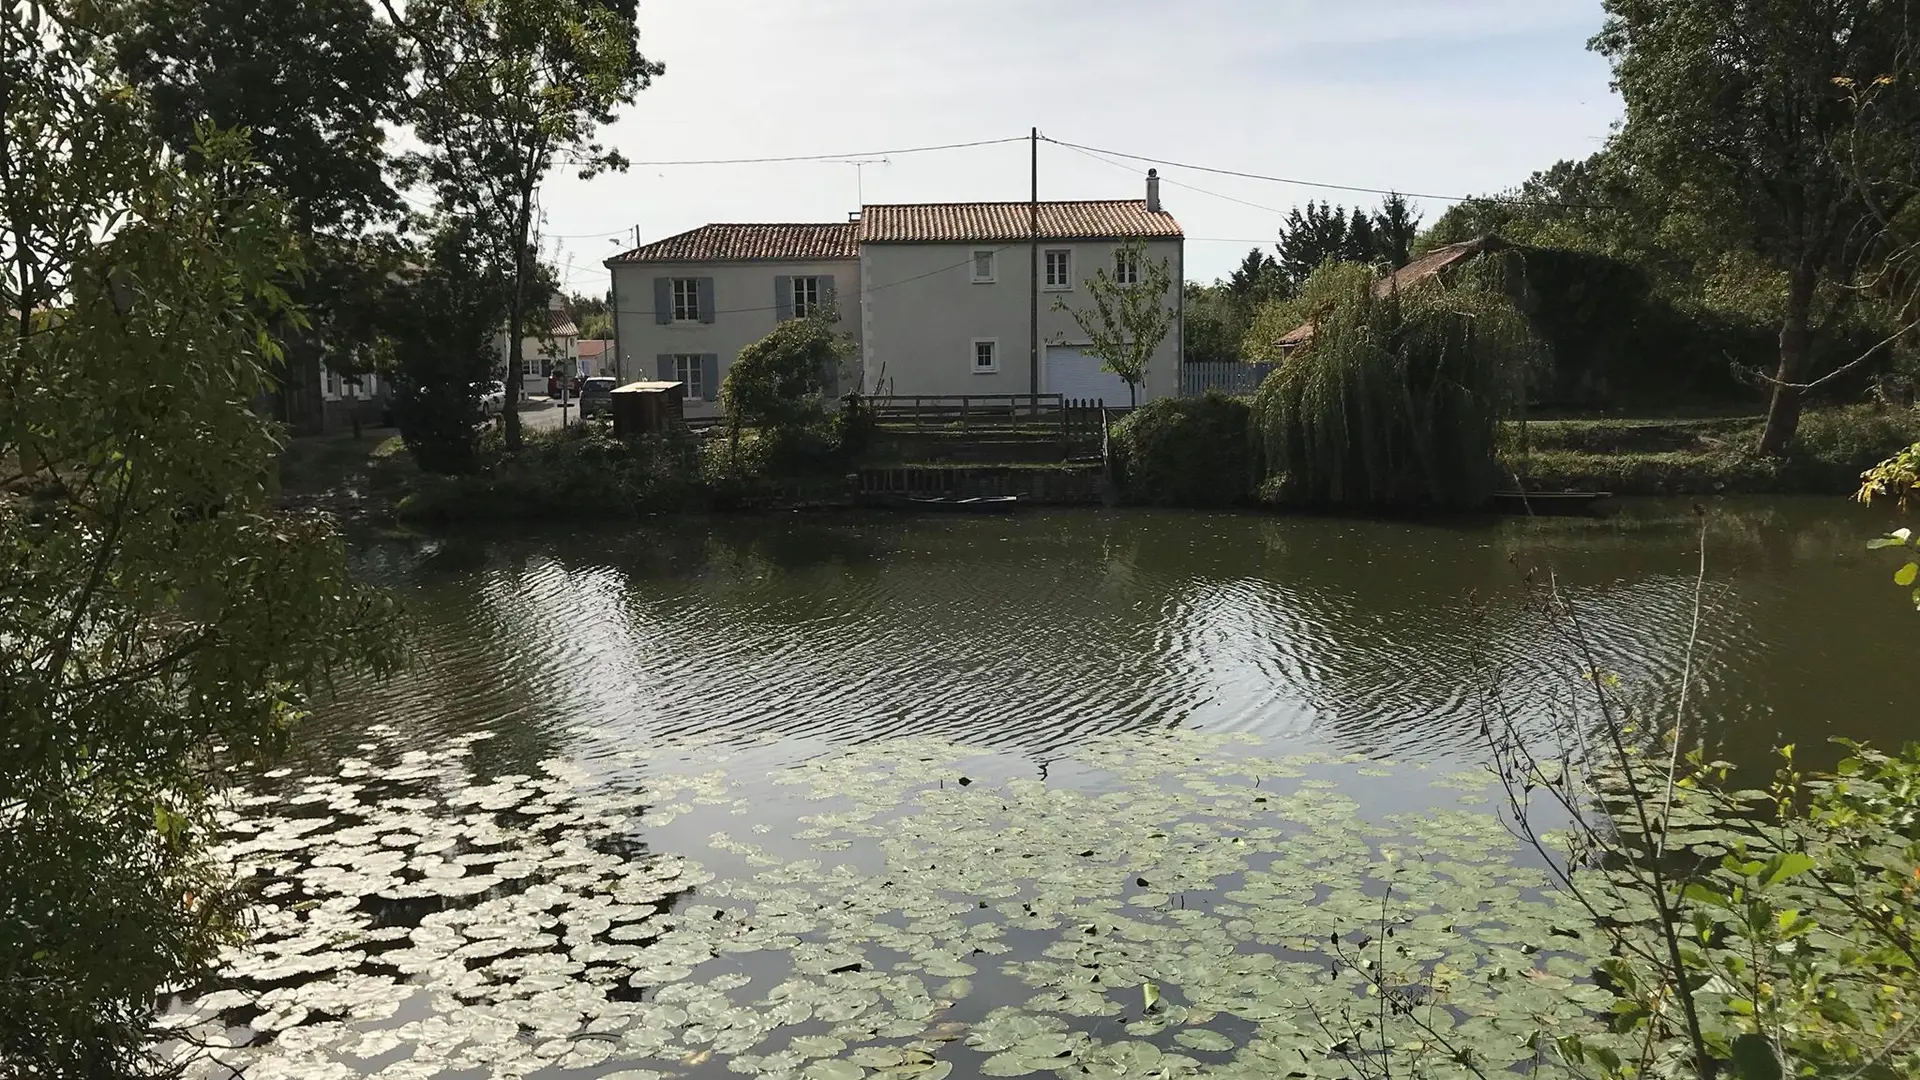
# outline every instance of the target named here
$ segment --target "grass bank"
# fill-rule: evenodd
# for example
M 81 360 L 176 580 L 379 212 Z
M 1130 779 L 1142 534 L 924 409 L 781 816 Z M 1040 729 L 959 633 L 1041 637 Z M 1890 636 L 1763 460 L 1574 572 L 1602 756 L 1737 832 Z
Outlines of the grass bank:
M 1556 419 L 1506 424 L 1500 448 L 1502 468 L 1533 490 L 1577 489 L 1610 491 L 1619 495 L 1828 494 L 1851 492 L 1858 485 L 1861 472 L 1920 438 L 1920 411 L 1862 406 L 1809 410 L 1802 419 L 1796 440 L 1787 455 L 1773 459 L 1754 452 L 1764 420 L 1758 416 L 1679 419 Z

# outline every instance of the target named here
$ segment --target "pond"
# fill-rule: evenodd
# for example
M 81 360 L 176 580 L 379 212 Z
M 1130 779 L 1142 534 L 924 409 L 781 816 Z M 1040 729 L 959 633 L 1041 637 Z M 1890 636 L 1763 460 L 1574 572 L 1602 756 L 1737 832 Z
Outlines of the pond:
M 254 1076 L 802 1076 L 807 1077 L 1349 1075 L 1368 1010 L 1353 951 L 1385 924 L 1398 932 L 1376 968 L 1437 1026 L 1523 1064 L 1527 1032 L 1582 1029 L 1597 992 L 1581 979 L 1596 942 L 1499 823 L 1482 724 L 1495 707 L 1542 733 L 1578 691 L 1583 651 L 1538 614 L 1547 587 L 1574 605 L 1590 656 L 1648 716 L 1669 715 L 1684 670 L 1694 714 L 1725 758 L 1759 768 L 1782 740 L 1818 761 L 1835 735 L 1891 745 L 1920 736 L 1910 703 L 1920 683 L 1899 648 L 1918 617 L 1865 541 L 1890 520 L 1835 499 L 1719 502 L 1711 508 L 1693 651 L 1699 528 L 1688 503 L 1643 503 L 1608 521 L 1396 521 L 1083 511 L 972 518 L 791 516 L 364 541 L 354 551 L 360 571 L 402 595 L 417 624 L 412 668 L 385 684 L 347 685 L 302 730 L 294 759 L 241 770 L 247 789 L 228 816 L 232 854 L 252 867 L 265 906 L 253 948 L 236 952 L 220 979 L 180 994 L 174 1018 Z

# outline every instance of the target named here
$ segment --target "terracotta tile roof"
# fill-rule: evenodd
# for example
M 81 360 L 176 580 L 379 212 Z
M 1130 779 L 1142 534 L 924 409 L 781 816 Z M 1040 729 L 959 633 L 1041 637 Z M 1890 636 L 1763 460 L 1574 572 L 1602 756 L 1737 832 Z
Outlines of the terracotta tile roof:
M 1495 251 L 1507 246 L 1498 237 L 1488 236 L 1439 248 L 1381 278 L 1373 284 L 1374 296 L 1383 297 L 1435 276 L 1453 266 L 1489 251 Z M 1297 346 L 1312 340 L 1314 325 L 1308 321 L 1279 339 L 1280 346 Z
M 874 205 L 864 207 L 859 225 L 861 243 L 912 242 L 981 242 L 1026 240 L 1030 234 L 1032 204 L 1025 202 L 973 202 L 959 203 Z M 1145 199 L 1051 202 L 1039 203 L 1039 237 L 1048 240 L 1146 238 L 1177 238 L 1184 235 L 1178 222 L 1166 211 L 1148 212 Z
M 642 246 L 607 260 L 607 264 L 649 262 L 698 262 L 834 260 L 858 258 L 858 222 L 838 223 L 772 223 L 710 224 Z
M 578 343 L 578 355 L 582 360 L 596 359 L 603 355 L 612 344 L 611 340 L 601 339 L 581 339 Z
M 557 309 L 549 309 L 548 316 L 548 333 L 553 336 L 577 336 L 579 332 L 576 326 L 566 311 Z

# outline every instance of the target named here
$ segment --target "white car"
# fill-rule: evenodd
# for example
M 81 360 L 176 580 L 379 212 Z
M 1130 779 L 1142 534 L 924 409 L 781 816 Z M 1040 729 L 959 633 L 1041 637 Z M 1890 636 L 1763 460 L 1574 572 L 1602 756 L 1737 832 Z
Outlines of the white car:
M 504 412 L 505 389 L 503 383 L 496 381 L 483 385 L 480 389 L 480 403 L 482 415 L 488 417 L 500 415 Z

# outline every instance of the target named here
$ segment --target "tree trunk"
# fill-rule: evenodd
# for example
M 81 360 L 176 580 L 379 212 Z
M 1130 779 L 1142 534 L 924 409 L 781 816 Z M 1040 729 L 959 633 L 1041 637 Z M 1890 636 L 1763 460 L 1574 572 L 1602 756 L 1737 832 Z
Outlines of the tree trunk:
M 522 437 L 518 406 L 519 397 L 524 384 L 524 341 L 523 324 L 525 315 L 527 264 L 526 241 L 530 223 L 532 196 L 531 185 L 520 189 L 514 238 L 513 277 L 513 291 L 509 306 L 509 359 L 502 414 L 504 440 L 508 453 L 515 453 L 522 447 Z
M 1784 453 L 1796 435 L 1802 407 L 1803 392 L 1792 384 L 1805 383 L 1811 348 L 1810 312 L 1817 279 L 1814 268 L 1803 259 L 1791 274 L 1786 310 L 1780 334 L 1780 359 L 1769 409 L 1758 448 L 1761 453 L 1772 455 Z

